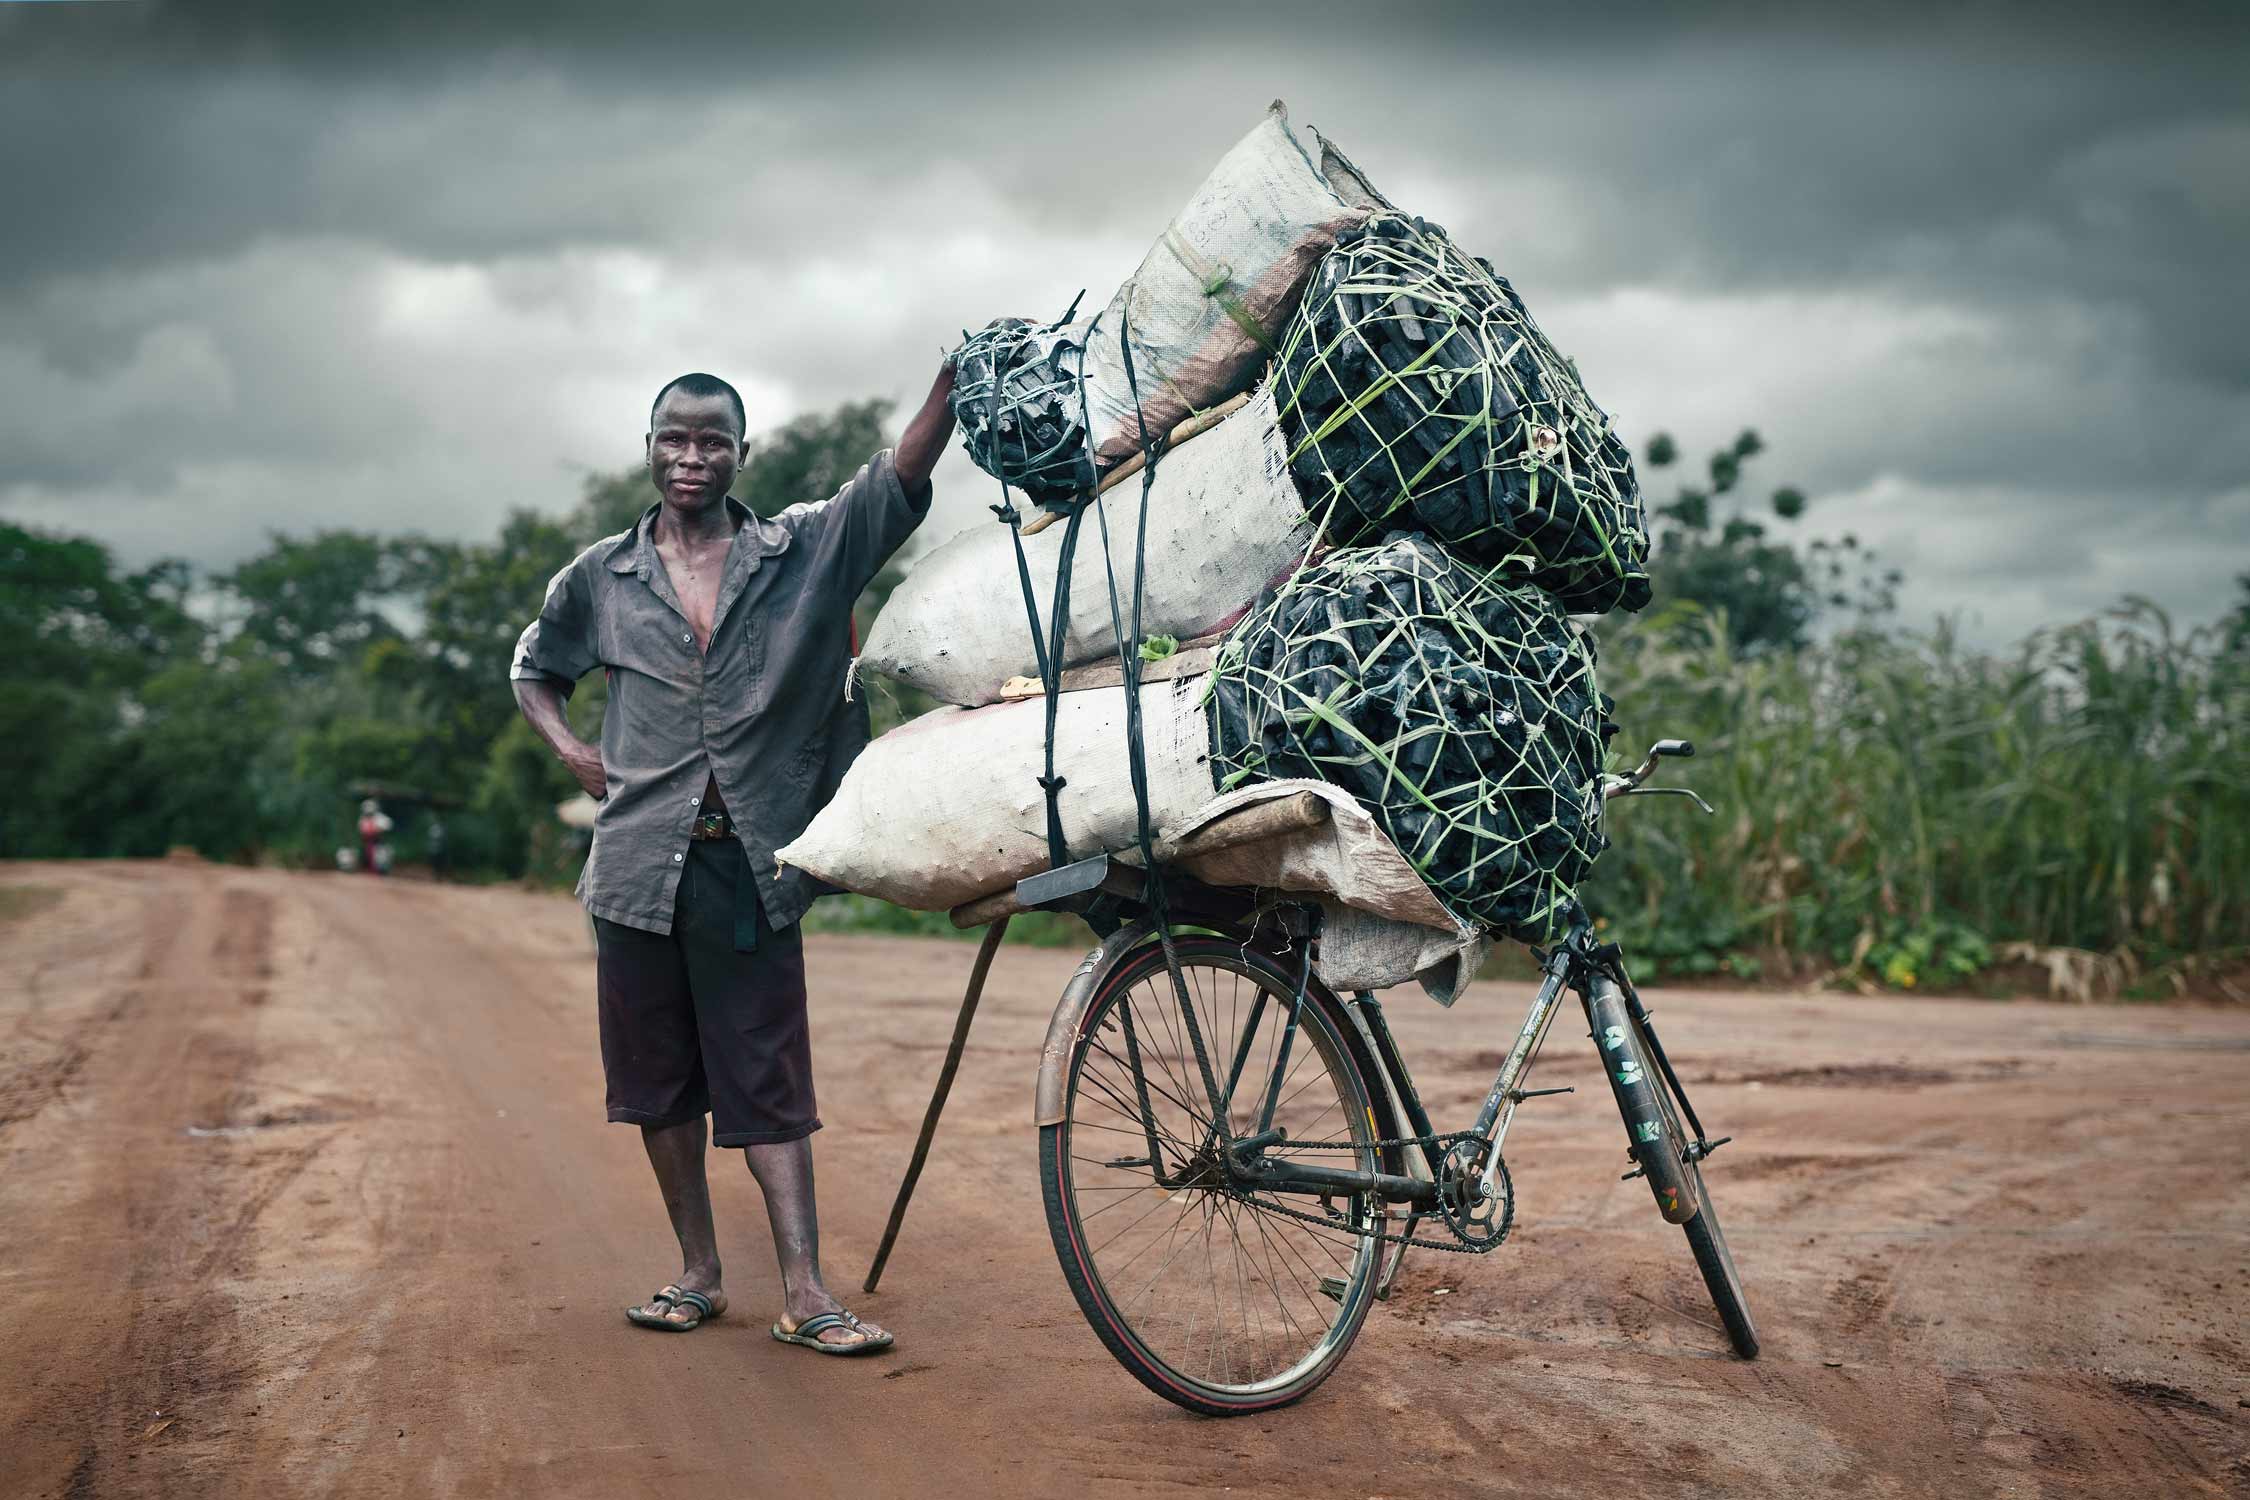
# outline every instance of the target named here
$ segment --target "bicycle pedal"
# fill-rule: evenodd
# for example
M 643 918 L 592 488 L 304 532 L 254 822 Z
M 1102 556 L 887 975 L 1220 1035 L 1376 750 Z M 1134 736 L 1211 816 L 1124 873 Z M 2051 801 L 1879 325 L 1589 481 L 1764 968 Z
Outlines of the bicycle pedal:
M 1116 1169 L 1133 1168 L 1153 1166 L 1153 1161 L 1146 1157 L 1121 1157 L 1105 1162 L 1104 1167 Z
M 1321 1276 L 1318 1285 L 1319 1292 L 1341 1304 L 1349 1283 L 1341 1276 L 1331 1274 Z

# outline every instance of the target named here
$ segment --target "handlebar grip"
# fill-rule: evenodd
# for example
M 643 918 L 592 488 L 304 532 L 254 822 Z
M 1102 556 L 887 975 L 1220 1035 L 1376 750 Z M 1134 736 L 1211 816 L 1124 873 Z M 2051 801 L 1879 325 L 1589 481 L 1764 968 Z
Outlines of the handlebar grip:
M 1689 741 L 1674 739 L 1665 739 L 1657 742 L 1652 749 L 1651 754 L 1652 758 L 1674 757 L 1681 758 L 1693 758 L 1695 754 L 1693 744 Z

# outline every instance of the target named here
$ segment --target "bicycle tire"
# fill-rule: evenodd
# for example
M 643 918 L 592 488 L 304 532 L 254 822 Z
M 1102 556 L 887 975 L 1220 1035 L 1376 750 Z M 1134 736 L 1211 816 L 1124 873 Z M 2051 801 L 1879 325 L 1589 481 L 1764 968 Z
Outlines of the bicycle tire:
M 1698 1214 L 1681 1227 L 1735 1353 L 1746 1361 L 1757 1358 L 1761 1344 L 1747 1306 L 1739 1274 L 1703 1179 L 1700 1164 L 1687 1164 L 1686 1170 L 1692 1180 L 1699 1202 Z
M 1064 1120 L 1040 1129 L 1041 1184 L 1049 1230 L 1066 1283 L 1086 1320 L 1109 1352 L 1143 1386 L 1172 1403 L 1207 1416 L 1234 1416 L 1275 1409 L 1301 1400 L 1330 1376 L 1350 1350 L 1373 1303 L 1384 1247 L 1370 1235 L 1361 1237 L 1340 1295 L 1332 1294 L 1336 1315 L 1315 1350 L 1271 1380 L 1232 1385 L 1186 1371 L 1164 1357 L 1106 1284 L 1079 1205 L 1071 1136 L 1079 1122 L 1080 1086 L 1094 1038 L 1105 1021 L 1143 985 L 1160 985 L 1168 998 L 1170 981 L 1160 946 L 1152 944 L 1128 954 L 1100 984 L 1073 1043 Z M 1308 984 L 1300 1031 L 1338 1086 L 1345 1125 L 1354 1140 L 1374 1140 L 1374 1113 L 1350 1023 L 1339 1000 L 1314 978 Z M 1270 994 L 1293 995 L 1296 976 L 1262 951 L 1222 938 L 1182 937 L 1174 944 L 1184 975 L 1219 972 L 1250 978 Z M 1351 1210 L 1369 1224 L 1380 1223 L 1379 1207 L 1369 1202 Z M 1371 1144 L 1362 1150 L 1363 1165 L 1372 1166 L 1382 1159 Z M 1195 1192 L 1228 1197 L 1209 1188 L 1180 1188 L 1176 1197 Z

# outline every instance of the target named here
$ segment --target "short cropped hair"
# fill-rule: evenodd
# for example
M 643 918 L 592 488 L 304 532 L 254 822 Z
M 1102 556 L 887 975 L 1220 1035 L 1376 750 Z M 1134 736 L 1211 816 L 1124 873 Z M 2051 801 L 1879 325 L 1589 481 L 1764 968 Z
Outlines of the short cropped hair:
M 650 419 L 652 427 L 655 410 L 672 391 L 678 390 L 693 397 L 725 396 L 736 415 L 738 436 L 746 432 L 746 409 L 740 395 L 731 384 L 708 373 L 694 372 L 676 377 L 659 390 L 651 404 Z

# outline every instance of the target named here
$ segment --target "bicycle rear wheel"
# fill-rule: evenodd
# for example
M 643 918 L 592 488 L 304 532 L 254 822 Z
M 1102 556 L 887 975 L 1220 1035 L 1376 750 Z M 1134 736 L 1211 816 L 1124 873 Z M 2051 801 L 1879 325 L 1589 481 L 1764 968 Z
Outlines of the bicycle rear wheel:
M 1066 1281 L 1097 1336 L 1134 1377 L 1164 1399 L 1203 1414 L 1236 1416 L 1298 1401 L 1334 1371 L 1356 1337 L 1372 1302 L 1379 1272 L 1381 1207 L 1368 1193 L 1323 1200 L 1247 1189 L 1231 1181 L 1221 1160 L 1204 1076 L 1160 947 L 1152 944 L 1122 961 L 1090 1003 L 1071 1057 L 1063 1122 L 1041 1128 L 1042 1183 L 1050 1229 Z M 1227 1113 L 1231 1136 L 1254 1134 L 1277 1068 L 1281 1079 L 1273 1122 L 1293 1139 L 1350 1142 L 1349 1150 L 1318 1155 L 1323 1165 L 1380 1170 L 1368 1095 L 1339 1001 L 1315 980 L 1308 987 L 1294 1039 L 1282 1050 L 1295 975 L 1255 948 L 1216 938 L 1185 937 L 1175 945 L 1213 1076 L 1223 1090 L 1236 1077 Z

